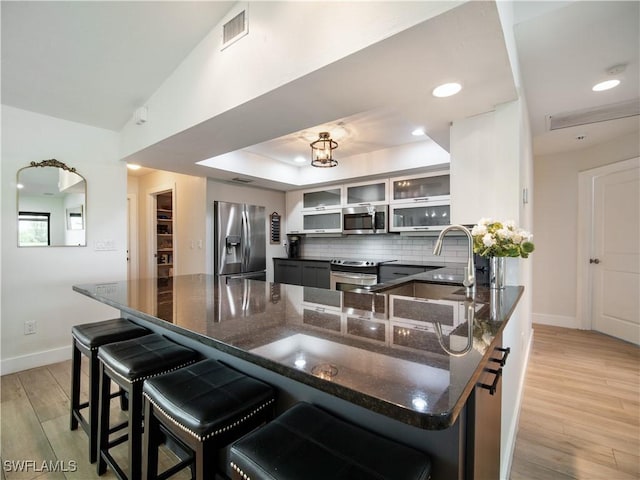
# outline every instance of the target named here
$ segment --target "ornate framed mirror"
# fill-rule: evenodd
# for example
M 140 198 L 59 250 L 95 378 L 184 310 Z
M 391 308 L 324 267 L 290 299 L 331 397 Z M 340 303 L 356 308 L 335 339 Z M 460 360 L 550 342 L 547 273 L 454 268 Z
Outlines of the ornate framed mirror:
M 18 247 L 69 246 L 86 246 L 86 212 L 87 186 L 86 179 L 76 172 L 76 170 L 55 159 L 50 159 L 31 163 L 17 172 L 17 197 Z

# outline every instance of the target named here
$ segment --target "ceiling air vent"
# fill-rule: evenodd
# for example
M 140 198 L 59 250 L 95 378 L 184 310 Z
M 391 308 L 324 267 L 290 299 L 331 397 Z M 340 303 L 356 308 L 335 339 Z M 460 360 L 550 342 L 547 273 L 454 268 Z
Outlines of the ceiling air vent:
M 244 9 L 223 25 L 223 38 L 221 51 L 223 50 L 244 36 L 248 34 L 248 25 L 247 10 Z
M 253 182 L 253 180 L 251 179 L 244 178 L 238 177 L 234 177 L 236 178 L 232 178 L 232 181 L 240 183 L 247 184 Z
M 550 131 L 577 126 L 618 119 L 640 115 L 640 99 L 635 99 L 629 101 L 576 111 L 547 116 L 547 122 L 548 130 Z

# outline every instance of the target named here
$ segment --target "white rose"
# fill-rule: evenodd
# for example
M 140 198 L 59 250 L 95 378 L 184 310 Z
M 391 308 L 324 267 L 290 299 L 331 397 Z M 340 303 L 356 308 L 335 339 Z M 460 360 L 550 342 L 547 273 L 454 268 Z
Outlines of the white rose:
M 514 244 L 519 244 L 521 243 L 523 239 L 519 231 L 513 234 L 512 240 Z
M 510 230 L 514 230 L 516 227 L 516 225 L 514 221 L 512 220 L 508 220 L 503 223 L 504 227 L 510 229 Z
M 482 217 L 478 222 L 479 225 L 487 225 L 493 223 L 493 220 L 489 217 L 490 218 L 486 218 Z
M 472 229 L 471 234 L 474 236 L 484 236 L 487 232 L 487 227 L 484 225 L 475 225 Z
M 483 244 L 487 247 L 491 247 L 492 246 L 496 243 L 494 238 L 493 237 L 490 233 L 488 233 L 484 235 L 482 239 Z
M 509 239 L 513 236 L 513 232 L 509 230 L 506 228 L 501 228 L 503 229 L 499 229 L 495 232 L 497 236 L 502 238 L 505 239 Z

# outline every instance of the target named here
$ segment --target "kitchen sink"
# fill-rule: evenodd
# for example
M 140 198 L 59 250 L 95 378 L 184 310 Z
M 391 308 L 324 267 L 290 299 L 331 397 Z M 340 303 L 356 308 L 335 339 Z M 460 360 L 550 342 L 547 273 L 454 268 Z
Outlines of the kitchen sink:
M 465 300 L 465 288 L 460 286 L 429 283 L 417 281 L 410 281 L 401 284 L 379 289 L 374 292 L 423 299 L 461 301 Z

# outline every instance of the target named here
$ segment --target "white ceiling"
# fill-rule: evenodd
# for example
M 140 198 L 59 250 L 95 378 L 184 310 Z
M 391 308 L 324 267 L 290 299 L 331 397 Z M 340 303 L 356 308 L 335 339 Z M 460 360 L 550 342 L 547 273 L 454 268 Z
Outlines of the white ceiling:
M 491 110 L 494 105 L 515 99 L 515 89 L 496 15 L 477 15 L 481 2 L 471 2 L 328 66 L 259 100 L 254 111 L 234 112 L 244 117 L 245 131 L 226 136 L 226 143 L 217 138 L 213 147 L 212 131 L 221 136 L 230 116 L 220 117 L 158 144 L 139 155 L 142 165 L 206 176 L 208 169 L 193 162 L 238 149 L 289 163 L 297 154 L 309 155 L 309 136 L 323 130 L 335 131 L 339 126 L 346 136 L 340 140 L 339 155 L 346 156 L 421 140 L 409 135 L 412 129 L 421 125 L 435 141 L 448 150 L 449 122 Z M 228 2 L 2 2 L 2 104 L 118 131 L 207 32 L 222 19 L 234 3 Z M 546 132 L 546 116 L 639 97 L 639 1 L 514 2 L 517 47 L 537 155 L 581 148 L 639 129 L 638 117 Z M 335 116 L 328 122 L 314 123 L 294 108 L 280 110 L 275 123 L 272 109 L 264 108 L 269 101 L 291 106 L 311 90 L 316 96 L 304 99 L 311 110 L 314 101 L 336 106 Z M 426 87 L 445 72 L 464 80 L 463 92 L 449 99 L 433 99 Z M 603 77 L 607 68 L 620 63 L 627 63 L 620 88 L 596 94 L 589 88 Z M 575 139 L 579 134 L 587 138 L 579 142 Z

